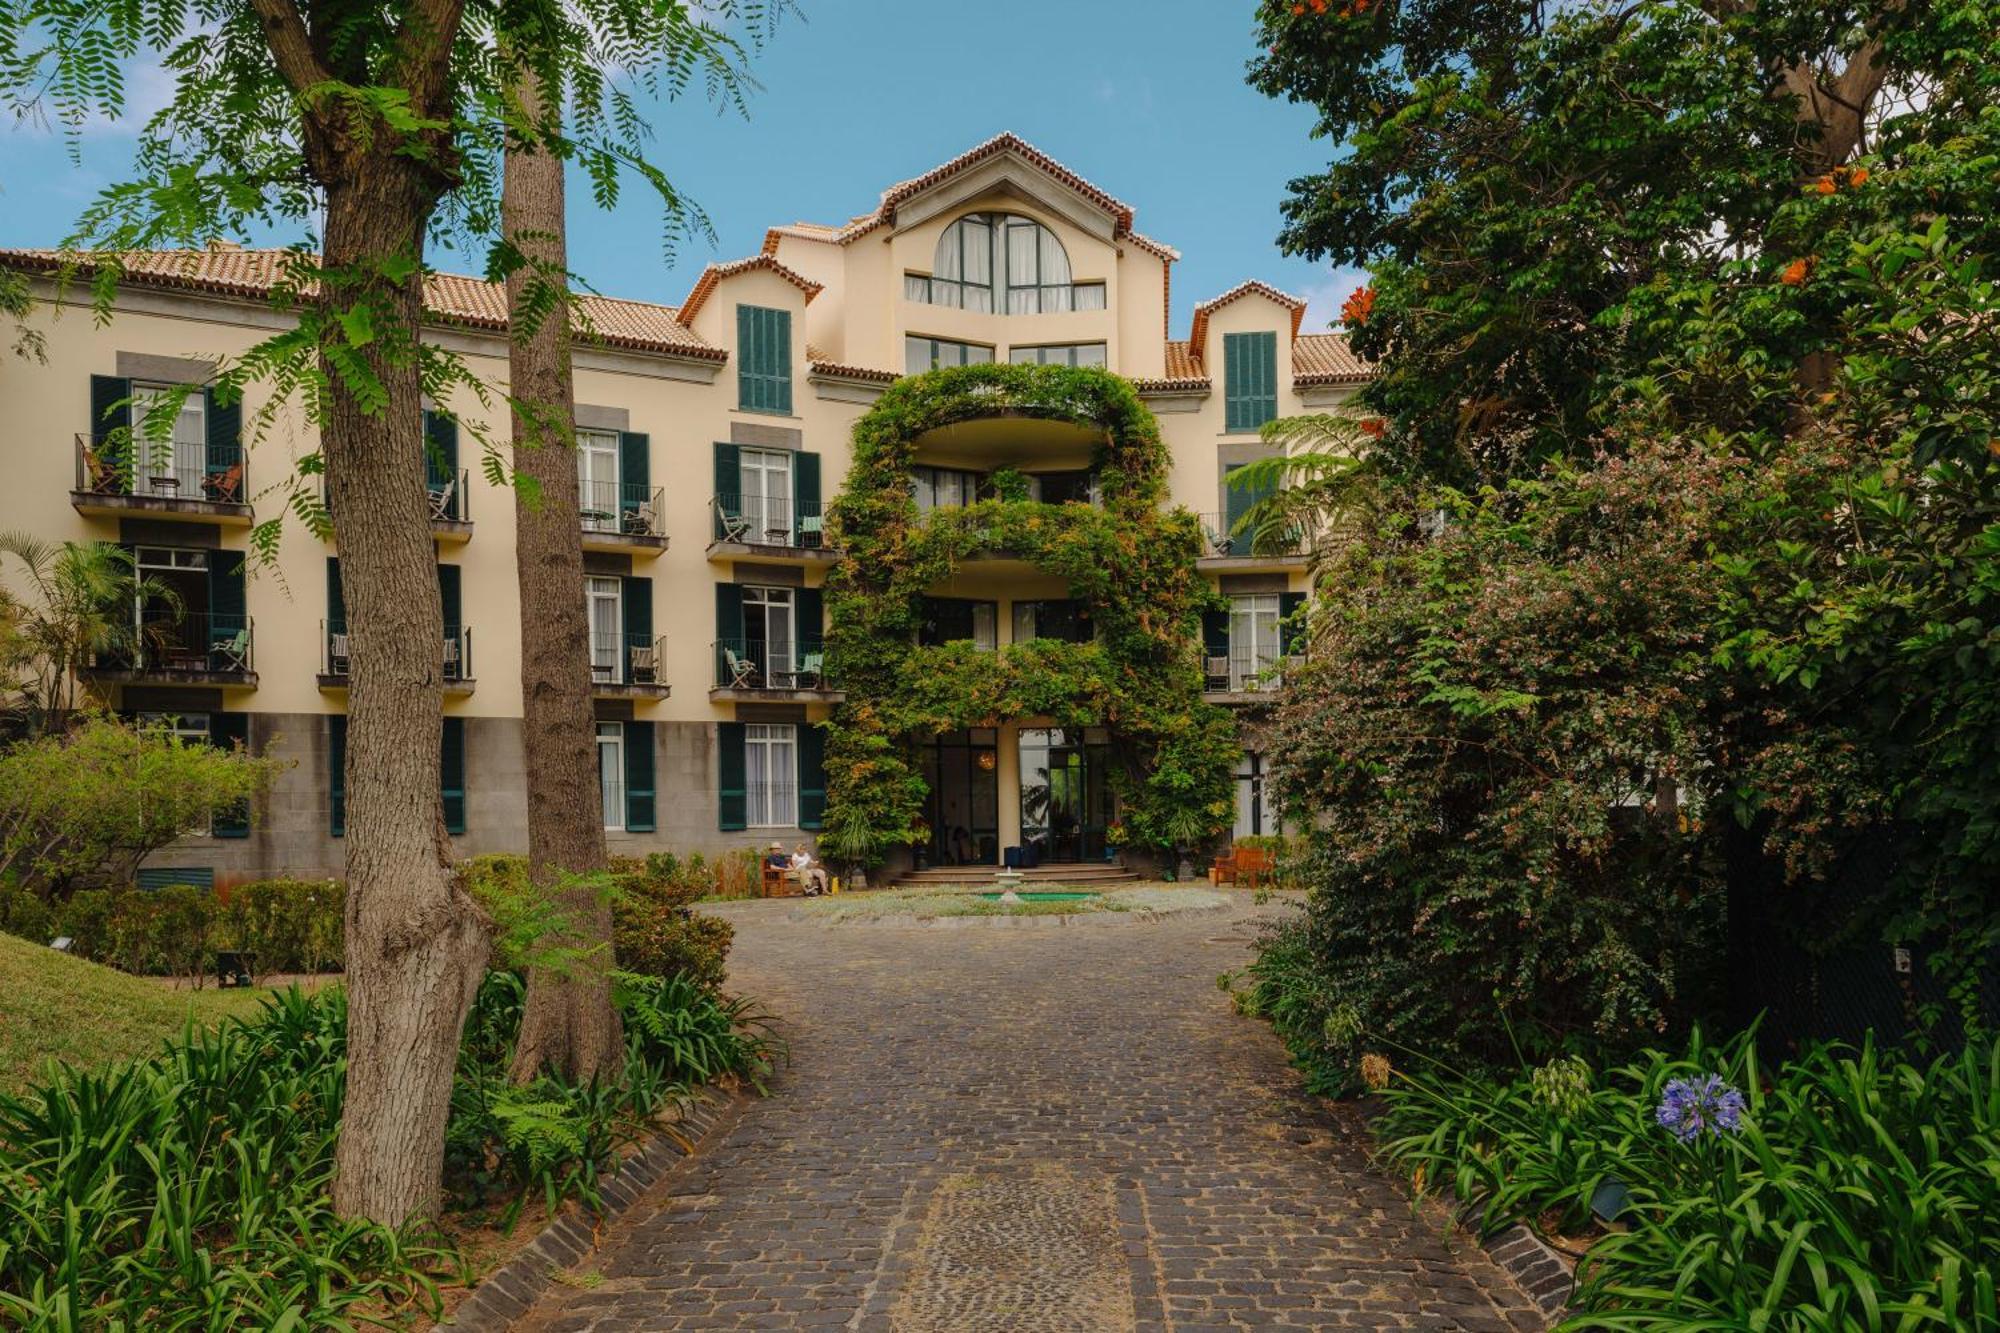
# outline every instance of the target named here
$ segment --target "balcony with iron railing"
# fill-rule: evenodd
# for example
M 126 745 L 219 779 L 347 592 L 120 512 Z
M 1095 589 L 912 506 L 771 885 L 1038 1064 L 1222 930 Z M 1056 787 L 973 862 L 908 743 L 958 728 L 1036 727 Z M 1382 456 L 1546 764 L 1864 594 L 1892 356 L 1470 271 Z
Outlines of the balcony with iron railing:
M 830 563 L 836 554 L 827 541 L 824 504 L 816 501 L 799 502 L 790 498 L 723 493 L 711 498 L 711 539 L 707 554 L 712 559 L 760 559 L 779 562 Z
M 1034 314 L 1099 311 L 1107 309 L 1106 283 L 1102 280 L 1018 286 L 999 288 L 992 282 L 972 282 L 918 273 L 905 273 L 904 298 L 912 302 L 981 313 Z
M 579 485 L 579 508 L 583 548 L 591 551 L 624 552 L 653 557 L 667 550 L 669 542 L 664 526 L 663 488 L 628 483 L 588 480 Z
M 440 477 L 434 469 L 427 475 L 426 496 L 434 536 L 441 542 L 460 543 L 468 541 L 474 530 L 469 510 L 469 470 L 459 468 L 454 475 Z M 321 487 L 321 502 L 330 518 L 334 513 L 331 492 L 322 476 Z
M 131 642 L 92 652 L 82 673 L 95 681 L 154 684 L 220 685 L 252 689 L 258 684 L 254 663 L 254 625 L 251 617 L 241 614 L 215 614 L 148 607 L 139 614 Z
M 1232 643 L 1227 654 L 1203 654 L 1204 696 L 1212 702 L 1245 704 L 1275 702 L 1275 697 L 1286 689 L 1288 676 L 1303 664 L 1303 657 L 1296 654 L 1277 655 L 1258 651 Z
M 714 669 L 712 700 L 837 702 L 841 697 L 827 679 L 825 645 L 820 639 L 799 639 L 788 643 L 744 638 L 717 639 L 712 646 Z
M 651 699 L 667 698 L 670 693 L 666 664 L 665 637 L 630 633 L 613 636 L 593 632 L 591 639 L 591 661 L 593 692 L 600 697 Z
M 202 442 L 138 440 L 98 441 L 88 434 L 75 435 L 75 467 L 71 504 L 81 514 L 112 517 L 138 515 L 242 526 L 252 522 L 246 453 L 240 446 L 212 446 Z
M 472 631 L 466 626 L 447 625 L 444 630 L 440 659 L 444 693 L 469 696 L 475 689 L 472 654 Z M 317 684 L 323 689 L 344 689 L 349 685 L 351 674 L 351 642 L 344 621 L 321 621 L 322 658 Z
M 1303 530 L 1297 526 L 1266 524 L 1233 532 L 1230 516 L 1211 513 L 1198 516 L 1204 535 L 1203 551 L 1197 562 L 1198 569 L 1213 572 L 1248 572 L 1296 568 L 1306 565 L 1308 545 Z

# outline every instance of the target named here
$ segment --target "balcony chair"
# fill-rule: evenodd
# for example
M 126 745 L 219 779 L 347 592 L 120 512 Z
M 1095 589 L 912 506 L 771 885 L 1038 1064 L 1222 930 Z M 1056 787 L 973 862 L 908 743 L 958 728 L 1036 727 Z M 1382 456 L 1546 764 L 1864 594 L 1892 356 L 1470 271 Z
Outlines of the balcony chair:
M 342 676 L 349 674 L 349 644 L 348 635 L 344 632 L 337 632 L 329 634 L 328 663 L 329 675 Z
M 720 540 L 728 542 L 746 542 L 750 527 L 749 520 L 742 514 L 723 509 L 718 511 L 718 519 L 720 534 Z
M 104 458 L 88 445 L 83 445 L 83 454 L 88 486 L 91 493 L 103 495 L 126 494 L 128 489 L 123 472 L 115 463 Z
M 442 488 L 430 490 L 431 519 L 436 520 L 447 520 L 456 518 L 451 511 L 457 483 L 455 478 L 446 481 Z
M 657 684 L 658 656 L 657 649 L 650 645 L 631 647 L 629 651 L 629 665 L 628 680 L 634 684 Z
M 239 460 L 224 471 L 206 473 L 203 478 L 202 486 L 204 494 L 209 500 L 224 503 L 241 503 L 241 492 L 244 474 L 243 463 Z
M 758 669 L 754 661 L 741 657 L 732 649 L 724 648 L 725 663 L 730 676 L 729 688 L 754 688 L 758 677 Z
M 1228 691 L 1230 681 L 1229 658 L 1225 656 L 1204 656 L 1204 688 L 1211 691 Z
M 623 513 L 621 521 L 622 529 L 626 535 L 652 536 L 657 534 L 657 520 L 653 507 L 650 503 L 643 503 Z
M 249 629 L 239 630 L 231 637 L 213 642 L 210 647 L 213 670 L 230 672 L 248 672 L 247 660 L 249 652 L 250 636 Z
M 457 637 L 448 635 L 443 641 L 443 679 L 451 681 L 462 679 L 462 664 L 460 643 Z
M 1233 553 L 1234 539 L 1226 529 L 1218 530 L 1212 527 L 1205 527 L 1205 533 L 1211 550 L 1218 556 L 1226 557 Z
M 820 548 L 823 544 L 824 518 L 817 516 L 801 516 L 798 525 L 798 543 L 801 547 Z
M 798 668 L 793 674 L 793 688 L 818 689 L 823 687 L 824 665 L 824 654 L 819 652 L 802 654 Z

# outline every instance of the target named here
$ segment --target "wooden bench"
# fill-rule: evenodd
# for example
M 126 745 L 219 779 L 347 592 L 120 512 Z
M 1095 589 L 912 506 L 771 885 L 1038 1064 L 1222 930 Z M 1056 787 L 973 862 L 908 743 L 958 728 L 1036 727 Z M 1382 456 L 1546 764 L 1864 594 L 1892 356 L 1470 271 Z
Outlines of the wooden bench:
M 767 865 L 761 867 L 761 896 L 765 898 L 787 896 L 803 896 L 802 891 L 793 872 L 789 870 L 780 870 Z
M 1228 853 L 1215 857 L 1210 872 L 1211 883 L 1218 886 L 1225 883 L 1244 885 L 1253 889 L 1257 887 L 1260 879 L 1269 879 L 1273 868 L 1273 856 L 1266 849 L 1247 847 L 1232 847 Z

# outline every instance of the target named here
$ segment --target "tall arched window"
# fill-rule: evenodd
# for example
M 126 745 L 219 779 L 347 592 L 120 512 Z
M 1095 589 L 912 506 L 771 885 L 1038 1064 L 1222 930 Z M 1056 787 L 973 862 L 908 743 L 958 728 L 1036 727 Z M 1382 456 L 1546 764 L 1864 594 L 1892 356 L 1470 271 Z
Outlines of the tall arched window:
M 985 312 L 1036 313 L 1105 308 L 1103 283 L 1073 284 L 1067 254 L 1055 233 L 1030 218 L 1004 213 L 975 213 L 964 216 L 946 228 L 937 245 L 932 276 L 909 275 L 905 289 L 912 300 Z

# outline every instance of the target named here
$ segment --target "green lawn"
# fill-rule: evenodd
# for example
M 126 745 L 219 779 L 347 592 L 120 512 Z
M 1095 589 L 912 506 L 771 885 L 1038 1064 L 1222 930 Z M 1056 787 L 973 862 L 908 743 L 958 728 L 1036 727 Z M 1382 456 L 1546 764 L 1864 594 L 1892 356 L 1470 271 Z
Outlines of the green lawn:
M 0 933 L 0 1090 L 17 1091 L 51 1057 L 82 1065 L 96 1065 L 152 1053 L 162 1040 L 179 1032 L 190 1014 L 203 1025 L 255 1010 L 262 990 L 182 990 L 66 956 L 37 943 Z

